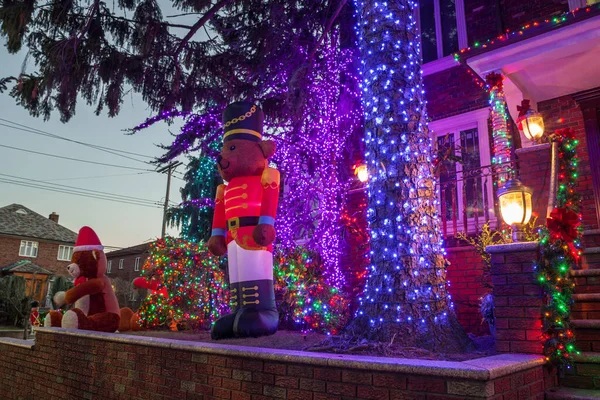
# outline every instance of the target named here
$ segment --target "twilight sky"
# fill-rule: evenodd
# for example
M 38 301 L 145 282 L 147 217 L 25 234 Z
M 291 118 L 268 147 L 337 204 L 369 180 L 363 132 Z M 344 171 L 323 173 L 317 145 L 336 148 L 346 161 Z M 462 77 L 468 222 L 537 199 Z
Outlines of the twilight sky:
M 81 226 L 88 225 L 95 229 L 104 245 L 126 247 L 153 239 L 161 234 L 162 208 L 154 208 L 76 196 L 71 194 L 54 192 L 0 182 L 0 207 L 14 203 L 19 203 L 44 216 L 54 212 L 60 215 L 60 224 L 77 232 Z M 152 114 L 138 96 L 132 95 L 125 100 L 120 113 L 117 118 L 109 118 L 105 115 L 95 116 L 92 108 L 81 102 L 77 105 L 76 114 L 67 125 L 60 122 L 58 114 L 53 114 L 49 122 L 32 117 L 4 92 L 0 97 L 0 118 L 75 140 L 153 156 L 161 154 L 161 150 L 156 147 L 156 143 L 170 143 L 172 138 L 168 130 L 178 133 L 178 126 L 157 125 L 132 136 L 127 136 L 120 130 L 132 127 L 143 121 Z M 24 179 L 11 178 L 0 175 L 1 179 L 53 181 L 49 184 L 58 184 L 152 200 L 159 202 L 165 201 L 166 175 L 155 173 L 135 174 L 140 171 L 88 164 L 43 156 L 0 147 L 0 174 L 16 176 Z M 80 159 L 144 169 L 155 167 L 87 147 L 10 128 L 0 125 L 0 145 L 8 146 Z M 6 40 L 0 38 L 0 76 L 19 75 L 25 52 L 15 55 L 9 55 L 4 46 Z M 183 183 L 181 179 L 172 179 L 170 200 L 177 203 L 181 200 L 179 189 Z M 184 166 L 180 166 L 177 171 L 184 172 Z M 175 235 L 177 230 L 168 230 Z M 128 176 L 106 176 L 124 174 Z M 0 124 L 10 125 L 3 120 Z

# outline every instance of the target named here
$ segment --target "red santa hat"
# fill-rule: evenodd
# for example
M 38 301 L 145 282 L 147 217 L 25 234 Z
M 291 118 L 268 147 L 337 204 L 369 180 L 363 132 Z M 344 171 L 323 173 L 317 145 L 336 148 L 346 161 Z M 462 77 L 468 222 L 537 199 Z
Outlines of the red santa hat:
M 80 229 L 73 251 L 76 252 L 94 250 L 103 250 L 104 246 L 101 244 L 100 240 L 94 230 L 87 226 L 85 226 Z

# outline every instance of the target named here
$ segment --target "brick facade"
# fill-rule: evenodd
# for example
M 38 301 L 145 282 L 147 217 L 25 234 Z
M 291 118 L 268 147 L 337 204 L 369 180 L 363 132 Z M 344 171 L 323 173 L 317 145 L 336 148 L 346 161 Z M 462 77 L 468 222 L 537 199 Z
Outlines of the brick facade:
M 79 334 L 75 336 L 46 329 L 36 332 L 36 343 L 33 349 L 0 342 L 0 386 L 6 399 L 60 398 L 65 399 L 88 398 L 133 399 L 209 399 L 258 400 L 278 398 L 319 400 L 323 399 L 338 400 L 355 398 L 370 399 L 429 399 L 444 400 L 487 399 L 544 399 L 544 390 L 556 385 L 555 373 L 543 366 L 541 361 L 526 361 L 518 368 L 505 368 L 498 372 L 470 366 L 461 377 L 440 372 L 444 367 L 435 364 L 460 364 L 422 360 L 423 365 L 430 365 L 428 375 L 415 373 L 427 368 L 412 367 L 412 373 L 401 364 L 356 361 L 352 364 L 332 355 L 295 354 L 280 358 L 264 349 L 238 351 L 233 347 L 221 345 L 205 346 L 178 341 L 157 341 L 153 343 L 149 339 L 110 334 L 94 337 Z
M 543 349 L 541 338 L 541 308 L 543 304 L 541 287 L 536 281 L 533 261 L 538 257 L 538 244 L 531 243 L 518 243 L 488 247 L 492 260 L 492 280 L 495 305 L 496 327 L 496 350 L 501 353 L 522 353 L 543 354 Z
M 455 309 L 459 322 L 466 332 L 478 335 L 489 334 L 488 323 L 482 322 L 482 318 L 479 308 L 480 298 L 491 291 L 491 278 L 488 270 L 487 274 L 481 256 L 470 246 L 468 247 L 456 247 L 447 249 L 447 260 L 451 263 L 447 270 L 447 278 L 450 283 L 449 292 L 455 305 Z
M 489 96 L 482 88 L 478 86 L 473 77 L 464 66 L 458 66 L 433 74 L 424 77 L 424 85 L 426 89 L 427 107 L 428 117 L 432 120 L 436 120 L 467 112 L 484 108 L 489 106 Z
M 57 275 L 68 276 L 66 268 L 70 263 L 70 261 L 59 261 L 58 258 L 59 245 L 74 246 L 74 243 L 64 243 L 45 241 L 39 239 L 29 238 L 25 238 L 21 239 L 12 237 L 0 236 L 0 267 L 8 265 L 21 260 L 29 260 L 42 267 L 52 272 Z M 38 241 L 38 254 L 36 258 L 19 256 L 21 240 Z

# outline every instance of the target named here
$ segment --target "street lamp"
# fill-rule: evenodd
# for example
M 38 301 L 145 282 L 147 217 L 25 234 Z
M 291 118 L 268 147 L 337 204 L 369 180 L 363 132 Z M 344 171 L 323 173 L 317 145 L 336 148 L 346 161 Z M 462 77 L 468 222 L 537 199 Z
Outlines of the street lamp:
M 524 185 L 517 179 L 510 179 L 498 192 L 498 198 L 500 207 L 500 211 L 505 223 L 511 226 L 513 231 L 512 237 L 514 242 L 516 242 L 524 240 L 524 234 L 522 230 L 523 226 L 529 222 L 532 214 L 532 190 Z
M 529 104 L 529 100 L 523 100 L 521 106 L 516 106 L 519 112 L 519 116 L 516 122 L 520 132 L 528 139 L 536 143 L 542 138 L 544 131 L 544 121 L 541 114 L 530 108 Z

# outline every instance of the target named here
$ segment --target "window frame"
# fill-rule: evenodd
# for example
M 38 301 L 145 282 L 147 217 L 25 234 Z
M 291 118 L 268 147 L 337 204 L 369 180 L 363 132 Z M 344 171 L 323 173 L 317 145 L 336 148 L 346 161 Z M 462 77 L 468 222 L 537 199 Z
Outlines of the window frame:
M 73 252 L 73 246 L 61 245 L 59 245 L 58 253 L 57 256 L 57 260 L 60 261 L 71 261 Z M 61 253 L 61 249 L 63 249 L 63 257 L 64 255 L 64 249 L 70 249 L 68 258 L 60 258 Z
M 471 129 L 477 128 L 478 133 L 479 145 L 480 166 L 485 167 L 491 165 L 490 136 L 488 125 L 490 114 L 488 107 L 435 121 L 429 122 L 430 136 L 432 140 L 432 144 L 437 150 L 437 138 L 444 136 L 449 133 L 453 133 L 456 151 L 455 155 L 460 156 L 460 132 Z M 463 190 L 456 190 L 457 202 L 457 230 L 471 233 L 475 233 L 475 217 L 468 217 L 466 230 L 463 221 Z M 482 176 L 482 187 L 485 181 L 488 202 L 488 211 L 490 222 L 495 222 L 497 218 L 494 205 L 495 201 L 492 176 Z M 456 172 L 457 180 L 461 183 L 462 173 L 462 164 L 456 163 Z M 449 235 L 456 234 L 452 223 L 447 223 L 447 233 Z M 441 213 L 441 207 L 442 199 L 439 198 L 439 208 L 438 210 L 440 218 L 446 218 Z M 485 223 L 483 216 L 478 217 L 479 227 Z M 436 186 L 436 196 L 439 196 L 439 188 Z M 452 222 L 451 218 L 446 222 Z
M 37 258 L 39 254 L 39 242 L 35 241 L 27 240 L 21 240 L 19 250 L 19 256 L 22 257 L 33 258 Z M 27 254 L 26 255 L 27 245 L 29 243 L 31 243 L 31 252 L 32 254 L 34 249 L 35 251 L 35 255 Z M 22 255 L 22 249 L 26 249 L 25 250 Z
M 108 260 L 107 267 L 107 272 L 106 272 L 107 274 L 111 273 L 112 265 L 112 260 Z
M 120 259 L 119 260 L 119 264 L 118 268 L 119 270 L 123 270 L 124 269 L 123 265 L 124 263 L 124 259 L 122 258 Z
M 424 62 L 422 56 L 422 44 L 419 48 L 421 53 L 421 60 L 423 65 L 427 65 L 435 63 L 439 63 L 446 67 L 457 65 L 452 54 L 444 56 L 443 51 L 443 37 L 441 16 L 440 7 L 440 0 L 433 0 L 434 4 L 434 14 L 436 34 L 437 57 L 435 60 Z M 464 0 L 455 0 L 456 19 L 458 39 L 458 49 L 468 48 L 468 39 Z M 420 10 L 421 6 L 420 2 L 417 2 L 417 6 L 415 9 L 415 16 L 417 24 L 419 36 L 420 38 L 421 28 Z
M 140 262 L 141 256 L 140 258 L 139 256 L 135 258 L 134 265 L 134 272 L 139 272 L 140 270 Z

